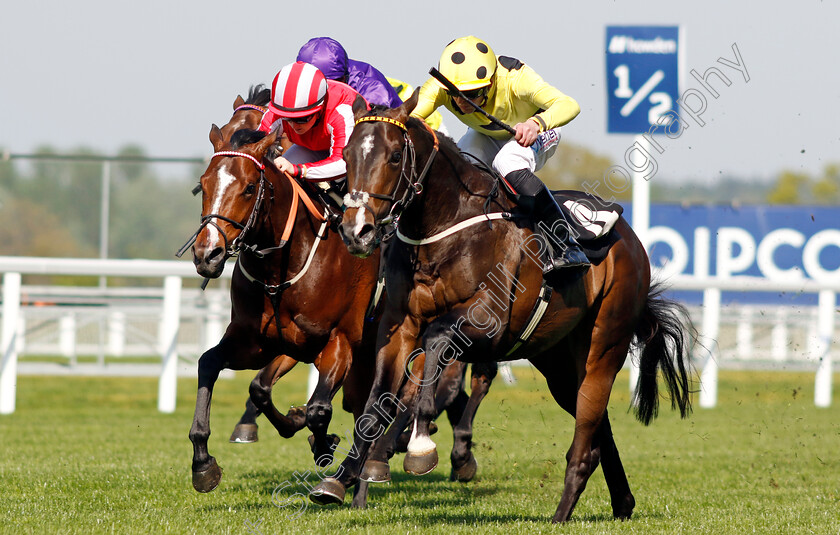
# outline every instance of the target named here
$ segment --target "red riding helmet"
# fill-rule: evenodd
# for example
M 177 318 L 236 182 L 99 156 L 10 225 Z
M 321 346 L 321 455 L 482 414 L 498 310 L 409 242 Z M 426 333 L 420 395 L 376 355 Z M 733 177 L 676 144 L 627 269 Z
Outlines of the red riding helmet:
M 270 110 L 279 116 L 291 118 L 302 117 L 316 113 L 323 107 L 327 92 L 327 82 L 322 72 L 313 65 L 299 61 L 283 67 L 275 77 L 272 84 Z

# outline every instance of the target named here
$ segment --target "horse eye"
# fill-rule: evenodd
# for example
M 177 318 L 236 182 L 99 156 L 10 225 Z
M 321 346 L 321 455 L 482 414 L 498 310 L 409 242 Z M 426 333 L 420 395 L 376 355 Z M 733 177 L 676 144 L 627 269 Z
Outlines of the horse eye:
M 399 151 L 395 151 L 391 154 L 390 159 L 390 163 L 394 163 L 395 164 L 400 162 L 402 155 L 403 154 Z
M 251 183 L 246 186 L 244 193 L 247 195 L 253 194 L 254 193 L 256 188 L 255 184 Z

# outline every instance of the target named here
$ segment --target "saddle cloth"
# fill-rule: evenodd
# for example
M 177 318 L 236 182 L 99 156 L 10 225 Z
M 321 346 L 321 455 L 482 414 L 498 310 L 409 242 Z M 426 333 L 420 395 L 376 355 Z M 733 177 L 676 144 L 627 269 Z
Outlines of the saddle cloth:
M 568 223 L 573 227 L 573 232 L 577 237 L 579 245 L 591 262 L 598 263 L 605 258 L 610 248 L 620 237 L 617 232 L 613 232 L 614 225 L 623 213 L 623 207 L 616 203 L 606 201 L 597 196 L 585 192 L 572 190 L 551 191 L 557 203 L 563 211 Z

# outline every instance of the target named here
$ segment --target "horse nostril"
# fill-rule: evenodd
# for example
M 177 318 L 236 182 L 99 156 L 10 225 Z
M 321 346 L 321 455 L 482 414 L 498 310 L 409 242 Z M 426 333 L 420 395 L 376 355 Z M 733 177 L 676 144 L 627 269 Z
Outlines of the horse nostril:
M 367 223 L 363 225 L 358 234 L 359 238 L 363 238 L 369 234 L 375 231 L 375 227 L 371 224 Z
M 206 262 L 210 262 L 211 261 L 215 258 L 224 253 L 224 249 L 221 247 L 215 247 L 206 258 Z

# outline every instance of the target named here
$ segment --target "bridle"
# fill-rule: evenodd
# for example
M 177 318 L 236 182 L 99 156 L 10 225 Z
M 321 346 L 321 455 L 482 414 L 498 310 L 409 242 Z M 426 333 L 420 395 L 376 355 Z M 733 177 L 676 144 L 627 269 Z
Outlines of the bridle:
M 434 131 L 425 122 L 421 122 L 432 135 L 434 142 L 432 151 L 421 172 L 417 173 L 417 159 L 414 144 L 409 134 L 406 124 L 391 118 L 380 116 L 366 116 L 356 120 L 356 125 L 365 122 L 381 122 L 393 125 L 403 130 L 404 145 L 402 151 L 402 165 L 399 177 L 394 186 L 390 195 L 386 195 L 361 191 L 355 189 L 346 194 L 344 198 L 345 209 L 350 208 L 367 209 L 374 217 L 374 223 L 378 236 L 382 235 L 381 228 L 391 224 L 397 224 L 402 213 L 423 191 L 423 183 L 439 150 L 439 141 Z M 377 219 L 374 211 L 368 204 L 371 197 L 389 202 L 391 206 L 386 216 Z M 397 199 L 397 192 L 404 180 L 406 187 L 401 197 Z
M 218 151 L 211 156 L 211 160 L 218 156 L 241 157 L 251 160 L 259 168 L 260 174 L 255 203 L 245 223 L 234 220 L 220 214 L 208 214 L 202 217 L 199 228 L 175 256 L 181 257 L 195 242 L 200 232 L 209 225 L 215 227 L 223 238 L 225 243 L 225 257 L 237 256 L 241 250 L 247 250 L 259 256 L 263 256 L 271 250 L 281 248 L 285 243 L 278 246 L 258 251 L 255 245 L 243 247 L 244 240 L 249 231 L 253 228 L 265 198 L 267 189 L 269 191 L 270 199 L 274 200 L 274 185 L 265 178 L 265 165 L 255 157 L 247 153 L 238 151 Z M 227 222 L 241 231 L 238 236 L 231 241 L 224 231 L 216 221 L 217 219 Z
M 248 252 L 259 258 L 263 258 L 269 253 L 281 249 L 287 244 L 292 232 L 297 215 L 299 201 L 302 200 L 306 208 L 315 219 L 323 222 L 327 222 L 327 215 L 317 208 L 298 182 L 287 173 L 282 173 L 288 180 L 293 190 L 290 208 L 284 230 L 277 245 L 258 250 L 256 244 L 246 245 L 244 238 L 254 226 L 268 190 L 272 203 L 274 199 L 274 186 L 265 176 L 265 165 L 255 157 L 247 153 L 238 151 L 218 151 L 210 158 L 218 156 L 243 157 L 253 161 L 260 171 L 259 185 L 255 202 L 250 214 L 244 224 L 219 214 L 209 214 L 202 217 L 200 225 L 198 229 L 187 242 L 175 255 L 179 257 L 190 248 L 196 240 L 199 233 L 208 225 L 214 226 L 222 236 L 225 242 L 225 251 L 226 257 L 235 257 L 242 251 Z M 241 231 L 238 236 L 231 241 L 215 220 L 217 219 L 225 221 Z

